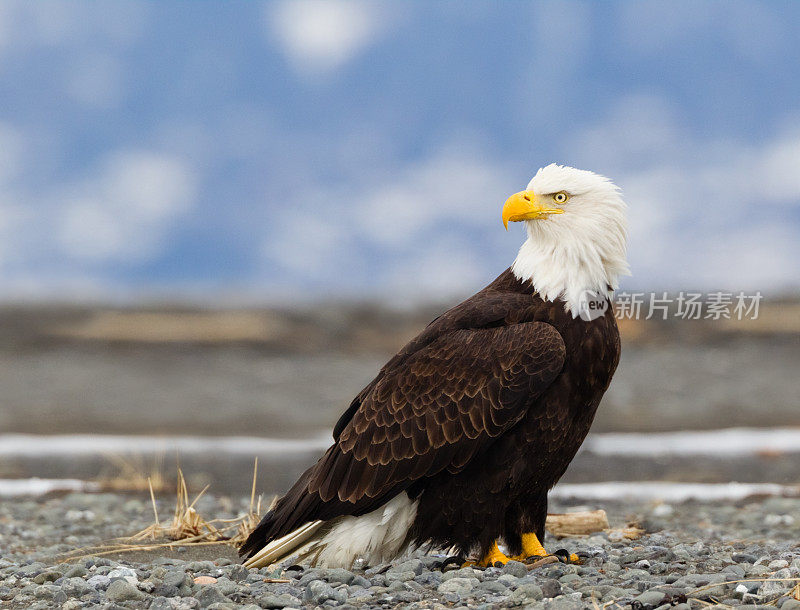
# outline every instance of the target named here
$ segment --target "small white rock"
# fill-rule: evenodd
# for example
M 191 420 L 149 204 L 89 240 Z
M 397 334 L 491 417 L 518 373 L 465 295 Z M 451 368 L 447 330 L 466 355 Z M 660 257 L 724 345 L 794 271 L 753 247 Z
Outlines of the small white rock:
M 136 585 L 138 582 L 138 577 L 136 573 L 133 569 L 124 567 L 120 567 L 112 570 L 107 575 L 109 579 L 121 578 L 125 580 L 132 585 Z
M 672 515 L 674 513 L 674 509 L 671 505 L 667 504 L 659 504 L 653 509 L 652 514 L 657 517 L 664 517 Z
M 764 517 L 764 521 L 765 525 L 772 526 L 789 525 L 787 526 L 793 525 L 795 521 L 794 517 L 790 515 L 773 514 L 769 514 Z
M 68 510 L 65 516 L 67 520 L 75 522 L 80 521 L 84 521 L 89 522 L 95 520 L 95 513 L 90 510 Z

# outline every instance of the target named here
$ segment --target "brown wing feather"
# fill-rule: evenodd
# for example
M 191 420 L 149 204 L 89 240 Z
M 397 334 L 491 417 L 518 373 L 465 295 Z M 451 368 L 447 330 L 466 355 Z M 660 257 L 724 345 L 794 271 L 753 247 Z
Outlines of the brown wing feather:
M 565 357 L 564 343 L 558 332 L 547 323 L 548 311 L 525 291 L 498 290 L 500 280 L 511 273 L 507 271 L 495 283 L 437 318 L 393 357 L 351 403 L 334 428 L 334 443 L 316 465 L 309 468 L 264 518 L 239 551 L 251 555 L 268 542 L 313 519 L 324 520 L 347 514 L 360 515 L 375 509 L 418 480 L 441 471 L 458 472 L 502 434 L 522 418 L 533 401 L 542 394 L 561 371 Z
M 522 418 L 531 402 L 546 389 L 562 368 L 565 355 L 564 341 L 552 326 L 540 321 L 473 330 L 460 329 L 445 333 L 406 358 L 403 366 L 387 371 L 359 397 L 359 405 L 338 435 L 337 443 L 311 473 L 306 490 L 327 500 L 337 494 L 339 501 L 357 504 L 367 498 L 375 498 L 424 476 L 430 476 L 445 468 L 452 472 L 462 469 L 479 451 Z M 452 445 L 445 453 L 448 460 L 435 459 L 445 444 Z

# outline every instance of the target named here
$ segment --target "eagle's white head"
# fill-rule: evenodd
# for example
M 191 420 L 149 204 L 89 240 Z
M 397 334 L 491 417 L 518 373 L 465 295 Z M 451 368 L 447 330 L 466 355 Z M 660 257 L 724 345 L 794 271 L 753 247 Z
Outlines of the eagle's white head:
M 603 299 L 617 288 L 619 276 L 630 274 L 626 259 L 626 206 L 617 187 L 607 178 L 589 171 L 551 164 L 538 171 L 525 190 L 510 196 L 503 209 L 503 223 L 519 221 L 526 223 L 528 236 L 512 266 L 513 274 L 522 281 L 531 281 L 540 296 L 548 300 L 564 299 L 568 310 L 576 317 L 586 305 L 586 300 L 601 295 Z

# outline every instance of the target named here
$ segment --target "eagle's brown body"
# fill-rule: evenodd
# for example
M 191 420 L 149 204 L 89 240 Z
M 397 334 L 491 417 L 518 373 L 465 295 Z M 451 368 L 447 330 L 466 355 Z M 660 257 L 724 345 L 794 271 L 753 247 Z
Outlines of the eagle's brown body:
M 621 349 L 617 327 L 611 308 L 592 322 L 571 316 L 561 301 L 543 301 L 528 282 L 522 283 L 508 269 L 486 288 L 440 316 L 387 363 L 376 377 L 355 399 L 334 428 L 335 444 L 297 482 L 264 518 L 240 551 L 252 555 L 266 544 L 313 520 L 325 521 L 344 515 L 363 515 L 380 507 L 402 491 L 418 503 L 416 517 L 408 533 L 408 543 L 455 547 L 466 553 L 478 549 L 483 555 L 495 539 L 502 536 L 513 553 L 520 552 L 522 532 L 535 532 L 543 538 L 548 490 L 560 479 L 588 432 L 599 403 L 616 369 Z

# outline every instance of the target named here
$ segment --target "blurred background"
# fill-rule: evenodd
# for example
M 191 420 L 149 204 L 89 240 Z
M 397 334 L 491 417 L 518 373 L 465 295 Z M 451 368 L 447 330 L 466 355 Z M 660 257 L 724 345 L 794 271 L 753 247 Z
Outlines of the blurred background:
M 629 291 L 743 291 L 763 294 L 759 320 L 628 320 L 623 322 L 623 358 L 586 448 L 566 476 L 571 483 L 628 480 L 798 483 L 800 321 L 800 80 L 798 73 L 800 4 L 793 2 L 694 2 L 380 3 L 299 0 L 266 2 L 3 2 L 0 6 L 0 479 L 102 480 L 133 488 L 160 468 L 168 478 L 179 460 L 191 481 L 225 493 L 248 492 L 253 457 L 260 456 L 259 489 L 279 492 L 328 445 L 330 427 L 352 398 L 398 348 L 440 312 L 487 284 L 511 263 L 524 236 L 520 227 L 504 232 L 499 209 L 543 165 L 556 161 L 608 175 L 622 188 L 630 207 Z

